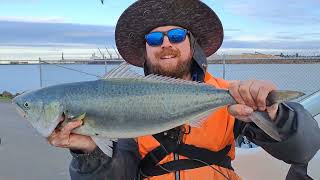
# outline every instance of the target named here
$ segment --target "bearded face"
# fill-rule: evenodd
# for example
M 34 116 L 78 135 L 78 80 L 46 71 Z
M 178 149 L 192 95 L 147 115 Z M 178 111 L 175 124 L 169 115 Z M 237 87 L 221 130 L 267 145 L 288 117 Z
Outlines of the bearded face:
M 180 78 L 182 79 L 190 74 L 191 70 L 191 63 L 192 65 L 191 55 L 185 59 L 181 59 L 181 53 L 177 50 L 167 49 L 163 49 L 163 51 L 162 51 L 156 55 L 156 60 L 153 60 L 148 57 L 147 57 L 145 66 L 146 64 L 149 73 L 152 74 L 157 74 L 172 77 Z M 175 58 L 169 58 L 164 60 L 163 61 L 161 57 L 173 57 Z
M 164 38 L 162 45 L 158 46 L 149 46 L 146 42 L 146 62 L 145 64 L 149 74 L 158 74 L 173 77 L 184 79 L 190 78 L 191 67 L 192 61 L 192 55 L 188 36 L 183 42 L 177 43 L 171 43 L 166 35 Z M 165 26 L 159 27 L 152 31 L 158 31 L 165 32 L 169 30 L 178 27 L 176 26 Z

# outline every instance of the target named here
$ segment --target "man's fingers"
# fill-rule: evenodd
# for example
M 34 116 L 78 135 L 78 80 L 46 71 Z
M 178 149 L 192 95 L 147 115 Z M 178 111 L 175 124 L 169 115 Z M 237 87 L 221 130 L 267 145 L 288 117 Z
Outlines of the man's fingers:
M 250 107 L 245 105 L 240 104 L 236 104 L 236 105 L 229 106 L 228 109 L 229 113 L 237 119 L 245 122 L 251 122 L 251 119 L 250 121 L 249 116 L 253 111 L 254 110 Z
M 72 149 L 73 150 L 83 149 L 84 152 L 91 152 L 96 148 L 96 144 L 95 143 L 91 138 L 92 137 L 81 135 L 75 134 L 71 134 L 70 137 L 70 144 L 68 148 Z
M 235 100 L 238 104 L 227 107 L 230 114 L 238 119 L 249 122 L 251 120 L 247 117 L 255 110 L 263 111 L 267 111 L 271 119 L 275 119 L 276 114 L 277 112 L 278 106 L 276 105 L 270 108 L 266 106 L 266 99 L 268 95 L 272 90 L 276 90 L 276 86 L 272 83 L 267 81 L 251 80 L 246 81 L 232 81 L 229 86 L 229 91 L 231 95 Z
M 262 84 L 258 83 L 256 82 L 258 81 L 254 81 L 250 87 L 250 92 L 255 104 L 255 108 L 256 106 L 255 110 L 257 110 L 258 106 L 259 107 L 257 103 L 257 98 L 259 94 L 260 89 L 260 85 Z
M 257 109 L 256 108 L 255 102 L 251 94 L 250 89 L 252 85 L 255 82 L 252 80 L 248 80 L 250 81 L 245 81 L 240 83 L 239 87 L 239 91 L 240 95 L 244 101 L 246 105 L 247 105 L 253 108 L 253 109 Z
M 55 129 L 53 133 L 47 138 L 49 143 L 50 144 L 57 147 L 69 147 L 70 145 L 70 135 L 73 129 L 77 128 L 77 127 L 81 126 L 82 122 L 83 121 L 79 120 L 77 121 L 73 121 L 66 124 L 61 130 Z
M 239 90 L 240 81 L 232 81 L 234 82 L 230 83 L 229 88 L 228 88 L 230 93 L 237 103 L 241 104 L 245 104 L 245 103 L 239 93 L 239 92 L 238 88 Z
M 60 130 L 58 133 L 57 130 L 55 130 L 47 139 L 50 145 L 51 144 L 53 146 L 60 147 L 64 147 L 68 145 L 69 143 L 69 136 L 62 136 Z
M 80 127 L 82 124 L 82 120 L 76 120 L 78 121 L 73 121 L 66 124 L 61 130 L 61 134 L 68 136 L 69 136 L 69 135 L 73 129 Z
M 52 143 L 55 138 L 57 137 L 57 133 L 55 129 L 49 137 L 47 137 L 47 141 L 50 143 L 48 144 L 55 145 Z
M 271 91 L 276 89 L 276 87 L 271 83 L 265 83 L 268 84 L 264 86 L 260 86 L 258 96 L 256 98 L 256 103 L 258 107 L 259 110 L 261 111 L 265 111 L 266 109 L 266 100 L 268 95 Z
M 266 99 L 270 91 L 268 88 L 264 87 L 260 87 L 258 95 L 256 98 L 256 102 L 259 110 L 261 111 L 265 111 L 266 109 Z
M 235 117 L 240 116 L 249 116 L 253 111 L 254 110 L 250 107 L 245 105 L 239 104 L 235 104 L 237 105 L 232 105 L 228 107 L 228 110 L 231 115 Z
M 62 148 L 67 148 L 75 150 L 80 150 L 84 152 L 89 153 L 93 151 L 96 147 L 96 145 L 94 141 L 88 136 L 80 135 L 71 133 L 73 129 L 80 127 L 84 121 L 80 120 L 73 120 L 73 121 L 66 124 L 61 130 L 57 129 L 55 129 L 53 133 L 47 138 L 48 142 L 53 146 L 59 147 Z

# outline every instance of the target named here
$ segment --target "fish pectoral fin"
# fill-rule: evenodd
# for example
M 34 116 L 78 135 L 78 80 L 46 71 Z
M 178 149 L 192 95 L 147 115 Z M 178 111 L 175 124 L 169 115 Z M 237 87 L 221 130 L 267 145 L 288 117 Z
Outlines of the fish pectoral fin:
M 113 148 L 114 142 L 118 141 L 113 139 L 113 140 L 105 138 L 95 136 L 91 136 L 92 139 L 101 150 L 103 153 L 110 157 L 114 156 L 113 155 Z
M 73 120 L 82 120 L 86 117 L 86 113 L 83 113 L 78 116 L 74 118 L 71 119 Z
M 64 113 L 63 111 L 63 113 L 65 117 L 62 123 L 58 126 L 60 129 L 65 126 L 66 126 L 67 123 L 74 121 L 81 120 L 83 125 L 84 121 L 85 116 L 86 118 L 86 113 L 83 113 L 79 115 L 76 117 L 75 117 L 67 112 L 66 110 Z
M 189 125 L 192 127 L 200 128 L 207 119 L 210 114 L 216 110 L 214 108 L 213 110 L 209 110 L 195 116 L 189 120 Z

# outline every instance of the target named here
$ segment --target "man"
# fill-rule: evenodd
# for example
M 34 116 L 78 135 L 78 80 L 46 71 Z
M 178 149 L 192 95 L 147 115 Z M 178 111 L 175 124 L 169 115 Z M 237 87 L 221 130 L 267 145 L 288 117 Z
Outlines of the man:
M 206 58 L 216 52 L 222 44 L 223 38 L 223 29 L 219 19 L 212 9 L 200 1 L 196 0 L 139 0 L 133 4 L 121 15 L 116 28 L 116 41 L 118 50 L 125 60 L 131 64 L 144 68 L 145 74 L 157 74 L 176 77 L 187 80 L 204 82 L 220 88 L 227 88 L 239 104 L 220 109 L 209 116 L 202 127 L 196 128 L 185 125 L 156 135 L 120 140 L 113 147 L 113 153 L 112 158 L 103 153 L 89 137 L 71 134 L 71 130 L 81 126 L 81 121 L 72 122 L 60 131 L 55 131 L 48 139 L 52 145 L 71 149 L 73 159 L 70 168 L 71 179 L 132 179 L 136 178 L 163 179 L 212 179 L 216 180 L 225 179 L 241 179 L 231 168 L 231 160 L 235 158 L 235 139 L 241 134 L 262 147 L 274 157 L 295 165 L 286 179 L 299 178 L 309 179 L 306 173 L 306 165 L 320 147 L 320 143 L 316 140 L 319 136 L 319 129 L 314 119 L 299 104 L 293 103 L 266 105 L 266 98 L 270 91 L 275 90 L 276 86 L 272 82 L 254 80 L 229 82 L 212 76 L 207 71 L 207 62 Z M 280 142 L 275 141 L 252 123 L 249 117 L 252 111 L 266 111 L 276 126 L 278 131 L 285 138 Z

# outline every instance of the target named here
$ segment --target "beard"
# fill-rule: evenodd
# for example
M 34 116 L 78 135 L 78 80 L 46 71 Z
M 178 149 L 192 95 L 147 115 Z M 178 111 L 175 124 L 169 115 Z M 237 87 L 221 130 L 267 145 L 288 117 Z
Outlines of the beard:
M 145 68 L 145 75 L 152 74 L 164 75 L 165 76 L 178 78 L 182 79 L 182 78 L 187 76 L 191 73 L 192 63 L 192 59 L 191 54 L 189 55 L 187 59 L 181 59 L 181 54 L 179 50 L 167 49 L 165 49 L 159 53 L 155 54 L 155 56 L 158 60 L 161 57 L 168 55 L 172 55 L 176 56 L 178 62 L 174 65 L 166 66 L 159 63 L 162 63 L 158 61 L 154 62 L 150 61 L 146 55 L 145 59 L 146 57 L 145 65 L 144 70 Z

